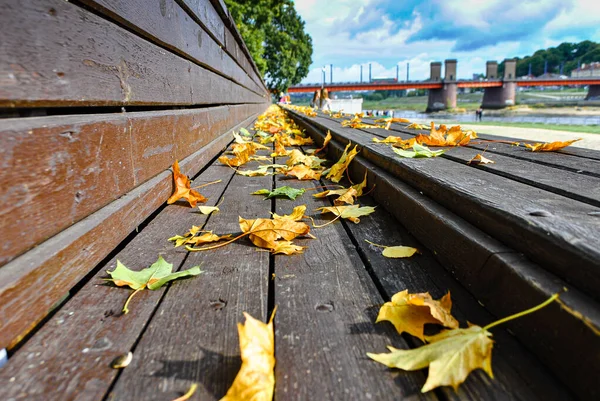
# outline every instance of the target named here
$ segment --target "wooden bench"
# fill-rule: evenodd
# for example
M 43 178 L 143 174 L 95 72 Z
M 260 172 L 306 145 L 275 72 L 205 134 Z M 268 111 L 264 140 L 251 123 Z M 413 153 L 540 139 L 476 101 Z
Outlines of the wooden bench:
M 360 198 L 361 204 L 380 205 L 358 225 L 341 221 L 313 231 L 317 238 L 297 241 L 308 247 L 304 254 L 290 257 L 260 252 L 243 240 L 210 252 L 189 253 L 166 240 L 195 226 L 221 233 L 239 232 L 238 216 L 252 218 L 289 213 L 294 206 L 304 203 L 318 225 L 330 220 L 311 211 L 332 203 L 306 194 L 294 201 L 275 199 L 265 201 L 251 192 L 286 185 L 313 190 L 326 182 L 292 180 L 284 176 L 244 177 L 216 160 L 240 128 L 252 130 L 255 117 L 266 109 L 270 97 L 224 5 L 218 0 L 40 1 L 7 1 L 0 18 L 4 35 L 0 47 L 1 166 L 0 347 L 9 350 L 9 360 L 0 370 L 0 400 L 170 400 L 182 395 L 193 383 L 201 384 L 192 399 L 219 399 L 226 393 L 240 367 L 237 327 L 244 311 L 266 322 L 276 305 L 276 399 L 572 400 L 598 398 L 594 375 L 599 343 L 587 325 L 555 306 L 494 331 L 493 381 L 479 369 L 455 392 L 447 386 L 421 395 L 425 374 L 388 369 L 368 359 L 365 352 L 384 352 L 386 345 L 410 349 L 420 344 L 411 336 L 399 336 L 389 323 L 374 324 L 380 305 L 398 291 L 430 292 L 436 299 L 451 290 L 454 314 L 464 326 L 467 320 L 480 325 L 531 306 L 567 285 L 563 303 L 599 327 L 595 266 L 596 216 L 559 226 L 566 234 L 560 237 L 549 223 L 524 224 L 509 213 L 467 186 L 471 179 L 485 189 L 486 178 L 523 196 L 519 184 L 536 189 L 531 205 L 559 216 L 567 198 L 569 215 L 596 210 L 594 187 L 599 174 L 595 152 L 583 152 L 565 162 L 503 148 L 494 152 L 513 161 L 524 157 L 530 168 L 572 174 L 552 183 L 507 170 L 466 169 L 474 174 L 463 177 L 462 154 L 453 152 L 428 164 L 401 163 L 370 142 L 372 133 L 340 128 L 339 122 L 324 116 L 313 118 L 291 114 L 319 144 L 326 128 L 335 136 L 328 148 L 329 159 L 336 159 L 349 139 L 361 146 L 361 155 L 351 164 L 350 175 L 355 181 L 367 171 L 371 195 Z M 118 260 L 136 271 L 151 265 L 160 253 L 177 271 L 201 264 L 203 275 L 137 295 L 126 316 L 119 312 L 130 292 L 107 284 L 103 280 Z M 171 165 L 176 158 L 195 186 L 222 180 L 201 190 L 210 205 L 218 205 L 222 212 L 205 217 L 179 203 L 165 205 L 173 189 Z M 409 259 L 389 260 L 365 241 L 414 245 L 423 252 Z M 130 351 L 135 357 L 123 371 L 109 368 L 112 359 Z M 561 262 L 572 257 L 581 269 L 565 270 Z M 524 233 L 532 252 L 511 237 Z M 575 177 L 587 179 L 585 185 L 573 186 Z M 559 248 L 546 257 L 543 247 Z M 396 124 L 397 135 L 411 135 Z M 585 239 L 575 227 L 590 235 Z

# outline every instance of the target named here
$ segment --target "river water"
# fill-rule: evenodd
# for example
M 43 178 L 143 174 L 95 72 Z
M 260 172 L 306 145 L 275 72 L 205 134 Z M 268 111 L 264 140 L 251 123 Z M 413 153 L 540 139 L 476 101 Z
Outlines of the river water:
M 554 116 L 545 114 L 509 115 L 486 115 L 485 110 L 481 121 L 496 122 L 538 123 L 553 124 L 578 125 L 600 125 L 600 115 L 590 116 L 572 116 L 566 115 Z M 394 110 L 394 116 L 410 119 L 412 121 L 423 121 L 427 122 L 433 120 L 441 122 L 447 121 L 467 123 L 476 121 L 476 117 L 474 112 L 468 113 L 448 113 L 438 112 L 431 114 L 409 110 Z

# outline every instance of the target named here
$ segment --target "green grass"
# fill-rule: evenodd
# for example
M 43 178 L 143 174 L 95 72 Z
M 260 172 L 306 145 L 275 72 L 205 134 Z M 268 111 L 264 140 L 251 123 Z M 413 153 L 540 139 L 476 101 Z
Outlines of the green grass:
M 511 123 L 513 122 L 499 122 L 492 121 L 488 122 L 472 122 L 464 123 L 455 122 L 458 124 L 480 126 L 504 126 L 508 127 L 531 128 L 535 128 L 551 130 L 555 130 L 586 133 L 600 134 L 600 126 L 596 125 L 576 125 L 554 124 L 535 123 L 519 122 Z M 446 124 L 452 124 L 451 122 Z

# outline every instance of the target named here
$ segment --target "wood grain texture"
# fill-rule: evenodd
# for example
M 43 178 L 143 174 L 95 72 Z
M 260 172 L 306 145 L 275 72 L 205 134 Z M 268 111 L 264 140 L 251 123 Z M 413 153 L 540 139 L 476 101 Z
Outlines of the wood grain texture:
M 134 352 L 137 357 L 118 379 L 109 396 L 113 400 L 158 400 L 173 399 L 181 395 L 194 383 L 200 384 L 194 396 L 203 400 L 217 400 L 225 395 L 240 367 L 238 334 L 236 324 L 245 321 L 242 312 L 247 312 L 255 318 L 263 321 L 267 321 L 267 308 L 269 273 L 269 253 L 259 251 L 245 238 L 225 247 L 205 252 L 190 253 L 182 268 L 200 265 L 204 273 L 185 286 L 171 286 Z M 240 232 L 238 216 L 249 218 L 270 216 L 271 204 L 250 193 L 262 188 L 272 188 L 272 177 L 244 177 L 236 174 L 231 181 L 220 206 L 221 212 L 211 216 L 205 228 L 219 234 Z
M 600 209 L 555 194 L 438 157 L 434 159 L 400 159 L 387 147 L 370 142 L 371 138 L 364 132 L 340 127 L 339 123 L 317 117 L 310 120 L 323 129 L 330 129 L 334 137 L 343 143 L 350 140 L 360 145 L 362 155 L 368 160 L 386 170 L 494 237 L 527 255 L 556 275 L 597 299 L 600 295 L 596 290 L 600 287 L 600 238 L 595 233 L 600 232 L 600 220 L 590 217 L 589 213 Z M 541 211 L 547 216 L 535 215 Z
M 436 300 L 450 291 L 453 302 L 452 313 L 461 323 L 461 327 L 467 327 L 467 321 L 482 326 L 497 319 L 472 297 L 473 296 L 440 265 L 435 261 L 433 255 L 413 238 L 387 211 L 378 206 L 376 212 L 364 219 L 357 225 L 345 222 L 344 224 L 355 239 L 357 248 L 383 289 L 388 300 L 397 292 L 407 289 L 412 293 L 429 292 Z M 492 360 L 494 377 L 493 381 L 481 370 L 474 371 L 456 393 L 450 388 L 441 389 L 447 398 L 465 400 L 469 399 L 482 400 L 565 400 L 573 398 L 560 382 L 561 374 L 555 377 L 541 364 L 537 358 L 505 330 L 499 328 L 492 331 L 495 343 Z M 410 258 L 394 259 L 386 258 L 381 254 L 382 249 L 368 244 L 365 240 L 380 244 L 412 246 L 420 250 L 421 254 L 417 254 Z M 486 306 L 499 302 L 500 293 L 483 301 Z M 369 196 L 360 198 L 360 205 L 377 205 Z M 417 347 L 421 343 L 415 339 L 411 345 Z
M 179 3 L 188 10 L 207 31 L 214 37 L 218 44 L 224 47 L 225 45 L 225 34 L 226 28 L 222 18 L 209 0 L 178 0 Z
M 24 107 L 112 105 L 166 105 L 249 103 L 265 103 L 265 98 L 229 80 L 146 41 L 74 4 L 58 0 L 36 0 L 25 3 L 14 0 L 6 1 L 0 19 L 3 35 L 0 52 L 6 55 L 0 62 L 0 107 Z
M 3 205 L 0 209 L 0 237 L 2 241 L 0 248 L 0 265 L 5 264 L 32 247 L 101 208 L 167 168 L 177 159 L 183 159 L 206 145 L 239 122 L 264 110 L 262 105 L 238 105 L 199 109 L 96 115 L 10 119 L 4 120 L 0 133 L 0 199 Z M 15 226 L 21 229 L 15 232 Z
M 12 356 L 9 362 L 0 372 L 0 380 L 7 385 L 0 386 L 0 399 L 6 400 L 12 397 L 42 400 L 85 400 L 102 399 L 119 371 L 110 368 L 110 362 L 117 356 L 128 352 L 137 341 L 158 305 L 166 288 L 155 291 L 143 291 L 132 300 L 129 314 L 121 315 L 122 307 L 131 290 L 106 284 L 102 279 L 107 276 L 106 271 L 114 269 L 117 259 L 133 270 L 139 270 L 153 264 L 160 254 L 177 270 L 186 257 L 187 251 L 181 248 L 174 248 L 173 243 L 166 241 L 169 236 L 186 232 L 193 225 L 202 225 L 207 219 L 182 202 L 167 206 L 116 255 L 110 260 L 21 348 Z M 192 184 L 197 185 L 219 179 L 224 179 L 221 183 L 208 186 L 200 191 L 209 198 L 207 204 L 216 205 L 234 171 L 219 165 L 206 169 Z M 174 283 L 173 288 L 194 285 L 194 280 L 204 279 L 200 276 Z
M 351 165 L 350 175 L 355 182 L 362 178 L 365 171 L 369 172 L 368 181 L 376 185 L 372 193 L 376 200 L 390 212 L 414 235 L 433 252 L 435 256 L 444 266 L 493 316 L 481 315 L 484 324 L 538 304 L 563 288 L 565 283 L 528 261 L 523 256 L 509 249 L 493 248 L 490 241 L 484 242 L 485 235 L 474 227 L 467 231 L 461 231 L 456 228 L 470 225 L 442 207 L 428 213 L 435 213 L 438 221 L 419 218 L 420 212 L 412 207 L 411 203 L 427 204 L 433 202 L 408 187 L 397 179 L 359 156 Z M 595 399 L 595 388 L 590 381 L 593 377 L 595 358 L 584 357 L 580 352 L 597 355 L 599 344 L 597 338 L 579 319 L 563 311 L 556 305 L 541 312 L 510 323 L 507 327 L 518 335 L 519 339 L 580 397 Z M 377 273 L 379 280 L 383 287 L 403 285 L 408 286 L 410 282 L 403 281 L 397 275 L 402 274 L 413 276 L 427 270 L 429 279 L 438 282 L 437 287 L 445 286 L 452 291 L 453 298 L 465 291 L 451 287 L 444 274 L 427 265 L 407 270 L 395 268 L 394 273 Z M 600 306 L 573 288 L 562 296 L 568 307 L 584 316 L 596 327 L 600 327 Z M 532 372 L 540 369 L 518 360 L 521 352 L 515 351 L 517 356 L 510 354 L 511 365 L 524 369 L 520 374 L 539 395 L 541 390 L 536 388 L 544 385 L 544 375 L 538 378 L 530 377 Z M 467 249 L 472 248 L 471 242 L 488 249 L 487 258 L 473 259 L 477 252 L 462 254 L 454 248 Z M 373 256 L 372 251 L 365 247 L 364 252 L 375 272 L 385 268 L 384 258 Z M 304 121 L 304 126 L 318 144 L 323 141 L 323 134 Z M 328 148 L 332 159 L 340 156 L 343 148 L 335 142 L 331 142 Z M 392 233 L 381 233 L 380 237 L 389 241 L 369 239 L 374 242 L 390 244 L 390 240 L 398 238 Z M 348 225 L 357 238 L 362 227 L 369 227 L 370 219 L 357 226 Z M 378 231 L 395 230 L 396 226 L 379 224 Z M 416 280 L 416 289 L 427 290 L 422 281 Z M 441 251 L 437 244 L 446 242 L 449 246 Z M 474 316 L 469 311 L 468 320 L 479 323 Z M 572 348 L 573 341 L 578 344 L 578 352 Z M 561 392 L 557 392 L 553 398 L 561 399 Z M 455 221 L 451 226 L 447 221 Z M 357 246 L 362 247 L 357 239 Z
M 181 55 L 191 58 L 195 62 L 229 78 L 260 95 L 264 95 L 266 90 L 265 86 L 260 86 L 223 50 L 221 45 L 197 23 L 173 0 L 154 0 L 149 2 L 142 0 L 129 1 L 117 0 L 84 0 L 84 4 L 94 8 L 109 18 L 114 19 L 136 31 L 152 42 L 166 47 Z
M 322 228 L 316 228 L 310 232 L 318 239 L 294 240 L 297 244 L 307 246 L 303 254 L 293 256 L 275 255 L 275 304 L 279 306 L 276 318 L 276 399 L 289 400 L 319 399 L 332 400 L 343 398 L 388 400 L 409 399 L 436 400 L 435 392 L 421 394 L 420 389 L 424 383 L 423 372 L 405 372 L 389 369 L 371 360 L 366 356 L 366 352 L 385 352 L 387 344 L 400 348 L 408 348 L 407 342 L 388 326 L 374 324 L 379 306 L 383 301 L 341 224 L 337 222 Z M 306 203 L 307 209 L 306 214 L 314 216 L 316 224 L 324 224 L 332 219 L 331 215 L 323 217 L 313 210 L 318 207 L 330 205 L 328 200 L 318 200 L 310 196 L 317 191 L 311 191 L 318 183 L 279 178 L 276 185 L 310 189 L 294 201 L 276 199 L 276 214 L 289 214 L 294 206 Z
M 472 163 L 471 167 L 481 169 L 534 187 L 539 188 L 598 207 L 600 207 L 600 177 L 585 175 L 558 167 L 540 164 L 526 159 L 507 156 L 498 152 L 494 154 L 487 152 L 485 156 L 491 159 L 496 163 L 479 165 Z M 465 165 L 477 154 L 481 154 L 483 150 L 469 147 L 455 147 L 449 149 L 442 157 Z M 384 138 L 390 132 L 376 129 L 363 130 L 377 138 Z M 580 170 L 585 169 L 586 164 L 590 164 L 580 158 L 575 158 L 561 155 L 554 159 L 569 159 L 577 159 Z M 410 139 L 413 135 L 402 133 L 395 134 L 404 139 Z M 532 152 L 522 149 L 515 149 L 515 152 L 531 154 Z
M 0 348 L 11 348 L 16 344 L 42 319 L 48 314 L 54 304 L 58 301 L 95 266 L 120 244 L 119 243 L 163 203 L 172 194 L 172 173 L 168 169 L 94 213 L 44 242 L 29 252 L 24 254 L 0 268 L 0 303 L 3 307 L 0 311 Z M 232 138 L 228 132 L 180 162 L 182 172 L 193 176 L 228 144 Z M 23 291 L 23 288 L 36 288 L 36 291 Z M 248 123 L 252 117 L 240 126 Z

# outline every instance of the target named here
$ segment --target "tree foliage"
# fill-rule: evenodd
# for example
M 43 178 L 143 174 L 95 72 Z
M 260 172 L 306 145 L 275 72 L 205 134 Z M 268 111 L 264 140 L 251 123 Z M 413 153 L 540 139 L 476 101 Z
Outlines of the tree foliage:
M 268 87 L 275 91 L 286 91 L 288 87 L 299 83 L 309 73 L 309 67 L 312 62 L 312 38 L 304 31 L 305 23 L 296 11 L 292 0 L 225 0 L 232 16 L 257 66 L 264 77 Z
M 580 63 L 590 63 L 596 61 L 600 61 L 600 44 L 587 40 L 579 43 L 571 43 L 565 42 L 556 47 L 538 50 L 533 55 L 522 58 L 517 58 L 516 76 L 523 76 L 529 74 L 529 64 L 531 64 L 531 71 L 532 75 L 537 76 L 542 75 L 544 71 L 545 62 L 548 62 L 547 73 L 560 73 L 561 65 L 563 65 L 562 74 L 569 75 L 571 71 L 577 68 Z M 499 75 L 503 74 L 504 68 L 504 61 L 499 66 Z

